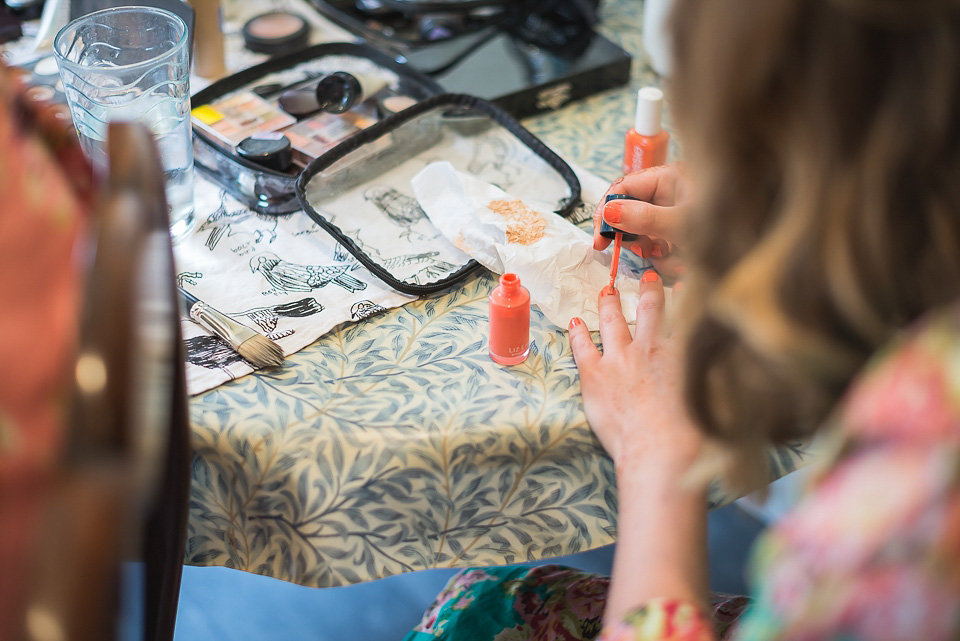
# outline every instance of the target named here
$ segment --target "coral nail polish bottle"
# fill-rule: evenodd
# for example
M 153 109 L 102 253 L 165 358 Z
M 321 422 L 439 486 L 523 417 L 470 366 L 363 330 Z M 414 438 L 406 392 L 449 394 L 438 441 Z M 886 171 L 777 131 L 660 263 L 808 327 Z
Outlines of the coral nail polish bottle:
M 627 132 L 625 140 L 625 152 L 623 164 L 623 173 L 625 174 L 656 166 L 666 164 L 670 134 L 661 126 L 662 114 L 663 91 L 655 87 L 644 87 L 639 90 L 634 127 Z
M 529 292 L 521 285 L 519 277 L 512 273 L 506 273 L 500 277 L 498 286 L 489 294 L 489 352 L 492 360 L 503 365 L 515 365 L 524 361 L 529 353 L 530 301 Z

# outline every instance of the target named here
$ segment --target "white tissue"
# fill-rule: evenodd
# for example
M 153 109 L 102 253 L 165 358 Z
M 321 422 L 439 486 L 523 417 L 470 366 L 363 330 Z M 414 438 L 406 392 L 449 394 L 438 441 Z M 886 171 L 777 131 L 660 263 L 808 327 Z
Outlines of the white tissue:
M 599 252 L 592 249 L 593 237 L 554 213 L 530 202 L 524 203 L 539 214 L 547 224 L 542 238 L 528 245 L 507 242 L 507 220 L 486 206 L 493 200 L 516 200 L 496 186 L 459 172 L 448 162 L 434 162 L 419 172 L 411 181 L 420 206 L 445 237 L 490 270 L 500 274 L 510 272 L 517 274 L 530 293 L 531 299 L 549 320 L 565 329 L 572 317 L 580 317 L 591 331 L 599 329 L 597 303 L 599 293 L 609 282 L 612 251 Z M 623 310 L 629 324 L 635 323 L 640 281 L 628 267 L 621 263 L 616 284 L 621 296 Z

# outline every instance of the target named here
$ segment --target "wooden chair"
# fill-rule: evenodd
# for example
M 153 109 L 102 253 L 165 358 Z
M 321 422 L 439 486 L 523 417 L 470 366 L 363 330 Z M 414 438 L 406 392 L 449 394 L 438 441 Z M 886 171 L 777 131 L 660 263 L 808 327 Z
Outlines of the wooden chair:
M 25 617 L 28 639 L 98 641 L 130 637 L 169 641 L 173 636 L 184 552 L 189 490 L 190 451 L 183 349 L 162 175 L 156 147 L 147 129 L 137 124 L 112 124 L 109 130 L 109 171 L 101 192 L 90 250 L 91 263 L 84 299 L 71 421 L 62 469 L 53 487 L 50 512 L 41 534 L 39 563 Z M 126 591 L 139 587 L 121 583 L 121 564 L 133 560 L 144 561 L 143 604 L 123 604 L 141 615 L 142 622 L 124 626 L 117 624 Z

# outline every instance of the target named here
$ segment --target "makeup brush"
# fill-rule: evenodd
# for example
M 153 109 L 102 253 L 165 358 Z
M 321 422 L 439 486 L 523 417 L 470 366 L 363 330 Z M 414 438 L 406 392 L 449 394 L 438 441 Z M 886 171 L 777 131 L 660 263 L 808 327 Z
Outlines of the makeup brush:
M 178 287 L 182 299 L 191 318 L 207 330 L 225 341 L 246 360 L 257 368 L 282 365 L 285 356 L 280 347 L 274 342 L 255 331 L 235 321 L 194 296 L 182 288 Z

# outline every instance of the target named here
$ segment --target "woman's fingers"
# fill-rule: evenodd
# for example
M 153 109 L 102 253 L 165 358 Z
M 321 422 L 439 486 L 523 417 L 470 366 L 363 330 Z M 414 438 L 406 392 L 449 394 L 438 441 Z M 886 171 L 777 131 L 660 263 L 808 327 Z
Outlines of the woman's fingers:
M 623 199 L 616 199 L 605 204 L 602 212 L 604 221 L 616 228 L 628 232 L 664 240 L 676 240 L 683 219 L 676 206 L 662 206 L 639 200 Z
M 584 322 L 579 317 L 575 317 L 570 320 L 568 328 L 571 347 L 576 364 L 581 370 L 586 367 L 590 367 L 600 360 L 601 356 L 599 351 L 593 342 L 591 335 Z
M 600 293 L 598 303 L 598 310 L 601 340 L 605 351 L 612 349 L 624 349 L 632 339 L 629 327 L 622 311 L 621 300 L 619 292 L 615 287 L 607 286 Z
M 661 329 L 664 311 L 665 297 L 662 280 L 656 271 L 652 269 L 647 269 L 641 278 L 641 287 L 636 316 L 635 341 L 648 346 L 657 338 Z
M 602 251 L 613 241 L 600 235 L 603 209 L 602 205 L 598 205 L 593 214 L 593 229 L 594 239 L 593 246 L 595 250 Z M 601 203 L 604 201 L 601 198 Z

